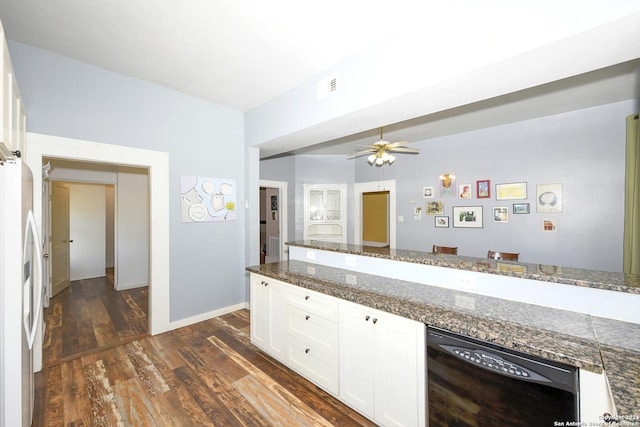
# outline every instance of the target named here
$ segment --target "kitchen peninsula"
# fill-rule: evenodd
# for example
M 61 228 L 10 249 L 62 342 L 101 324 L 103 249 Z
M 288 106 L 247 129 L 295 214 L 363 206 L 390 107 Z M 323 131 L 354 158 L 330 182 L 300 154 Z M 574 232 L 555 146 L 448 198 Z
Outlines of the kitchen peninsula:
M 289 261 L 252 267 L 247 270 L 258 275 L 425 324 L 529 354 L 581 368 L 581 384 L 589 375 L 606 373 L 618 416 L 638 416 L 640 405 L 640 320 L 636 309 L 640 304 L 640 277 L 622 274 L 524 263 L 497 261 L 477 258 L 312 241 L 289 243 Z

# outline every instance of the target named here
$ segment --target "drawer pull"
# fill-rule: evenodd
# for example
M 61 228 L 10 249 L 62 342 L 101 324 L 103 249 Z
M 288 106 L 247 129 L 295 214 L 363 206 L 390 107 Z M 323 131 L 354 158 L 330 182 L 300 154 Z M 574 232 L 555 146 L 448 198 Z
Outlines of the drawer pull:
M 268 286 L 269 283 L 265 281 L 261 281 L 261 284 L 265 286 Z
M 308 348 L 306 348 L 305 351 L 305 353 L 309 353 L 310 349 Z
M 309 320 L 310 316 L 308 315 L 306 315 L 305 318 L 305 320 Z
M 371 318 L 370 317 L 368 314 L 365 318 L 365 321 L 367 321 Z
M 305 300 L 307 300 L 311 297 L 308 295 L 307 295 L 305 296 Z
M 374 318 L 373 321 L 374 324 L 376 324 L 378 320 L 377 318 Z

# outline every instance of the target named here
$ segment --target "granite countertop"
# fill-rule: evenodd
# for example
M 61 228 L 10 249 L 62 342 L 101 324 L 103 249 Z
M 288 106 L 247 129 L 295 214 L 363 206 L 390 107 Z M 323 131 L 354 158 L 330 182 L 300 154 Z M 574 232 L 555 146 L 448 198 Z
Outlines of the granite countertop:
M 417 283 L 361 273 L 294 260 L 249 267 L 248 271 L 260 274 L 298 286 L 374 308 L 467 336 L 490 342 L 525 353 L 595 372 L 606 371 L 619 415 L 636 415 L 640 404 L 640 325 L 574 312 L 518 302 Z
M 471 271 L 556 283 L 587 287 L 629 293 L 640 294 L 640 275 L 635 275 L 604 271 L 583 269 L 559 266 L 497 260 L 456 255 L 438 254 L 433 253 L 390 248 L 385 248 L 311 240 L 307 241 L 286 242 L 287 245 L 357 255 L 387 259 Z

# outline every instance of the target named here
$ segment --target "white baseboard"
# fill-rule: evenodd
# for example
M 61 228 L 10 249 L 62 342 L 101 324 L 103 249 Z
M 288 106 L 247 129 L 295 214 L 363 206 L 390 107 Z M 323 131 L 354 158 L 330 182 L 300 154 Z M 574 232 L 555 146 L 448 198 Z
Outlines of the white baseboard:
M 207 320 L 229 313 L 235 311 L 242 309 L 249 309 L 249 302 L 244 302 L 238 304 L 218 309 L 212 311 L 176 321 L 170 322 L 169 327 L 167 331 L 176 329 L 187 326 Z

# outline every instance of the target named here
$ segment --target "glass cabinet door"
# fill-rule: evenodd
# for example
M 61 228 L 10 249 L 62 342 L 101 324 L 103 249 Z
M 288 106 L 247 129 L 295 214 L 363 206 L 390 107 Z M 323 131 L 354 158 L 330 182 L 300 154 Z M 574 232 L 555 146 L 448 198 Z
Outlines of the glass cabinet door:
M 341 190 L 327 190 L 326 195 L 326 219 L 329 221 L 335 221 L 340 220 L 341 216 Z
M 324 219 L 324 190 L 310 190 L 309 195 L 309 219 L 312 221 L 320 221 Z

